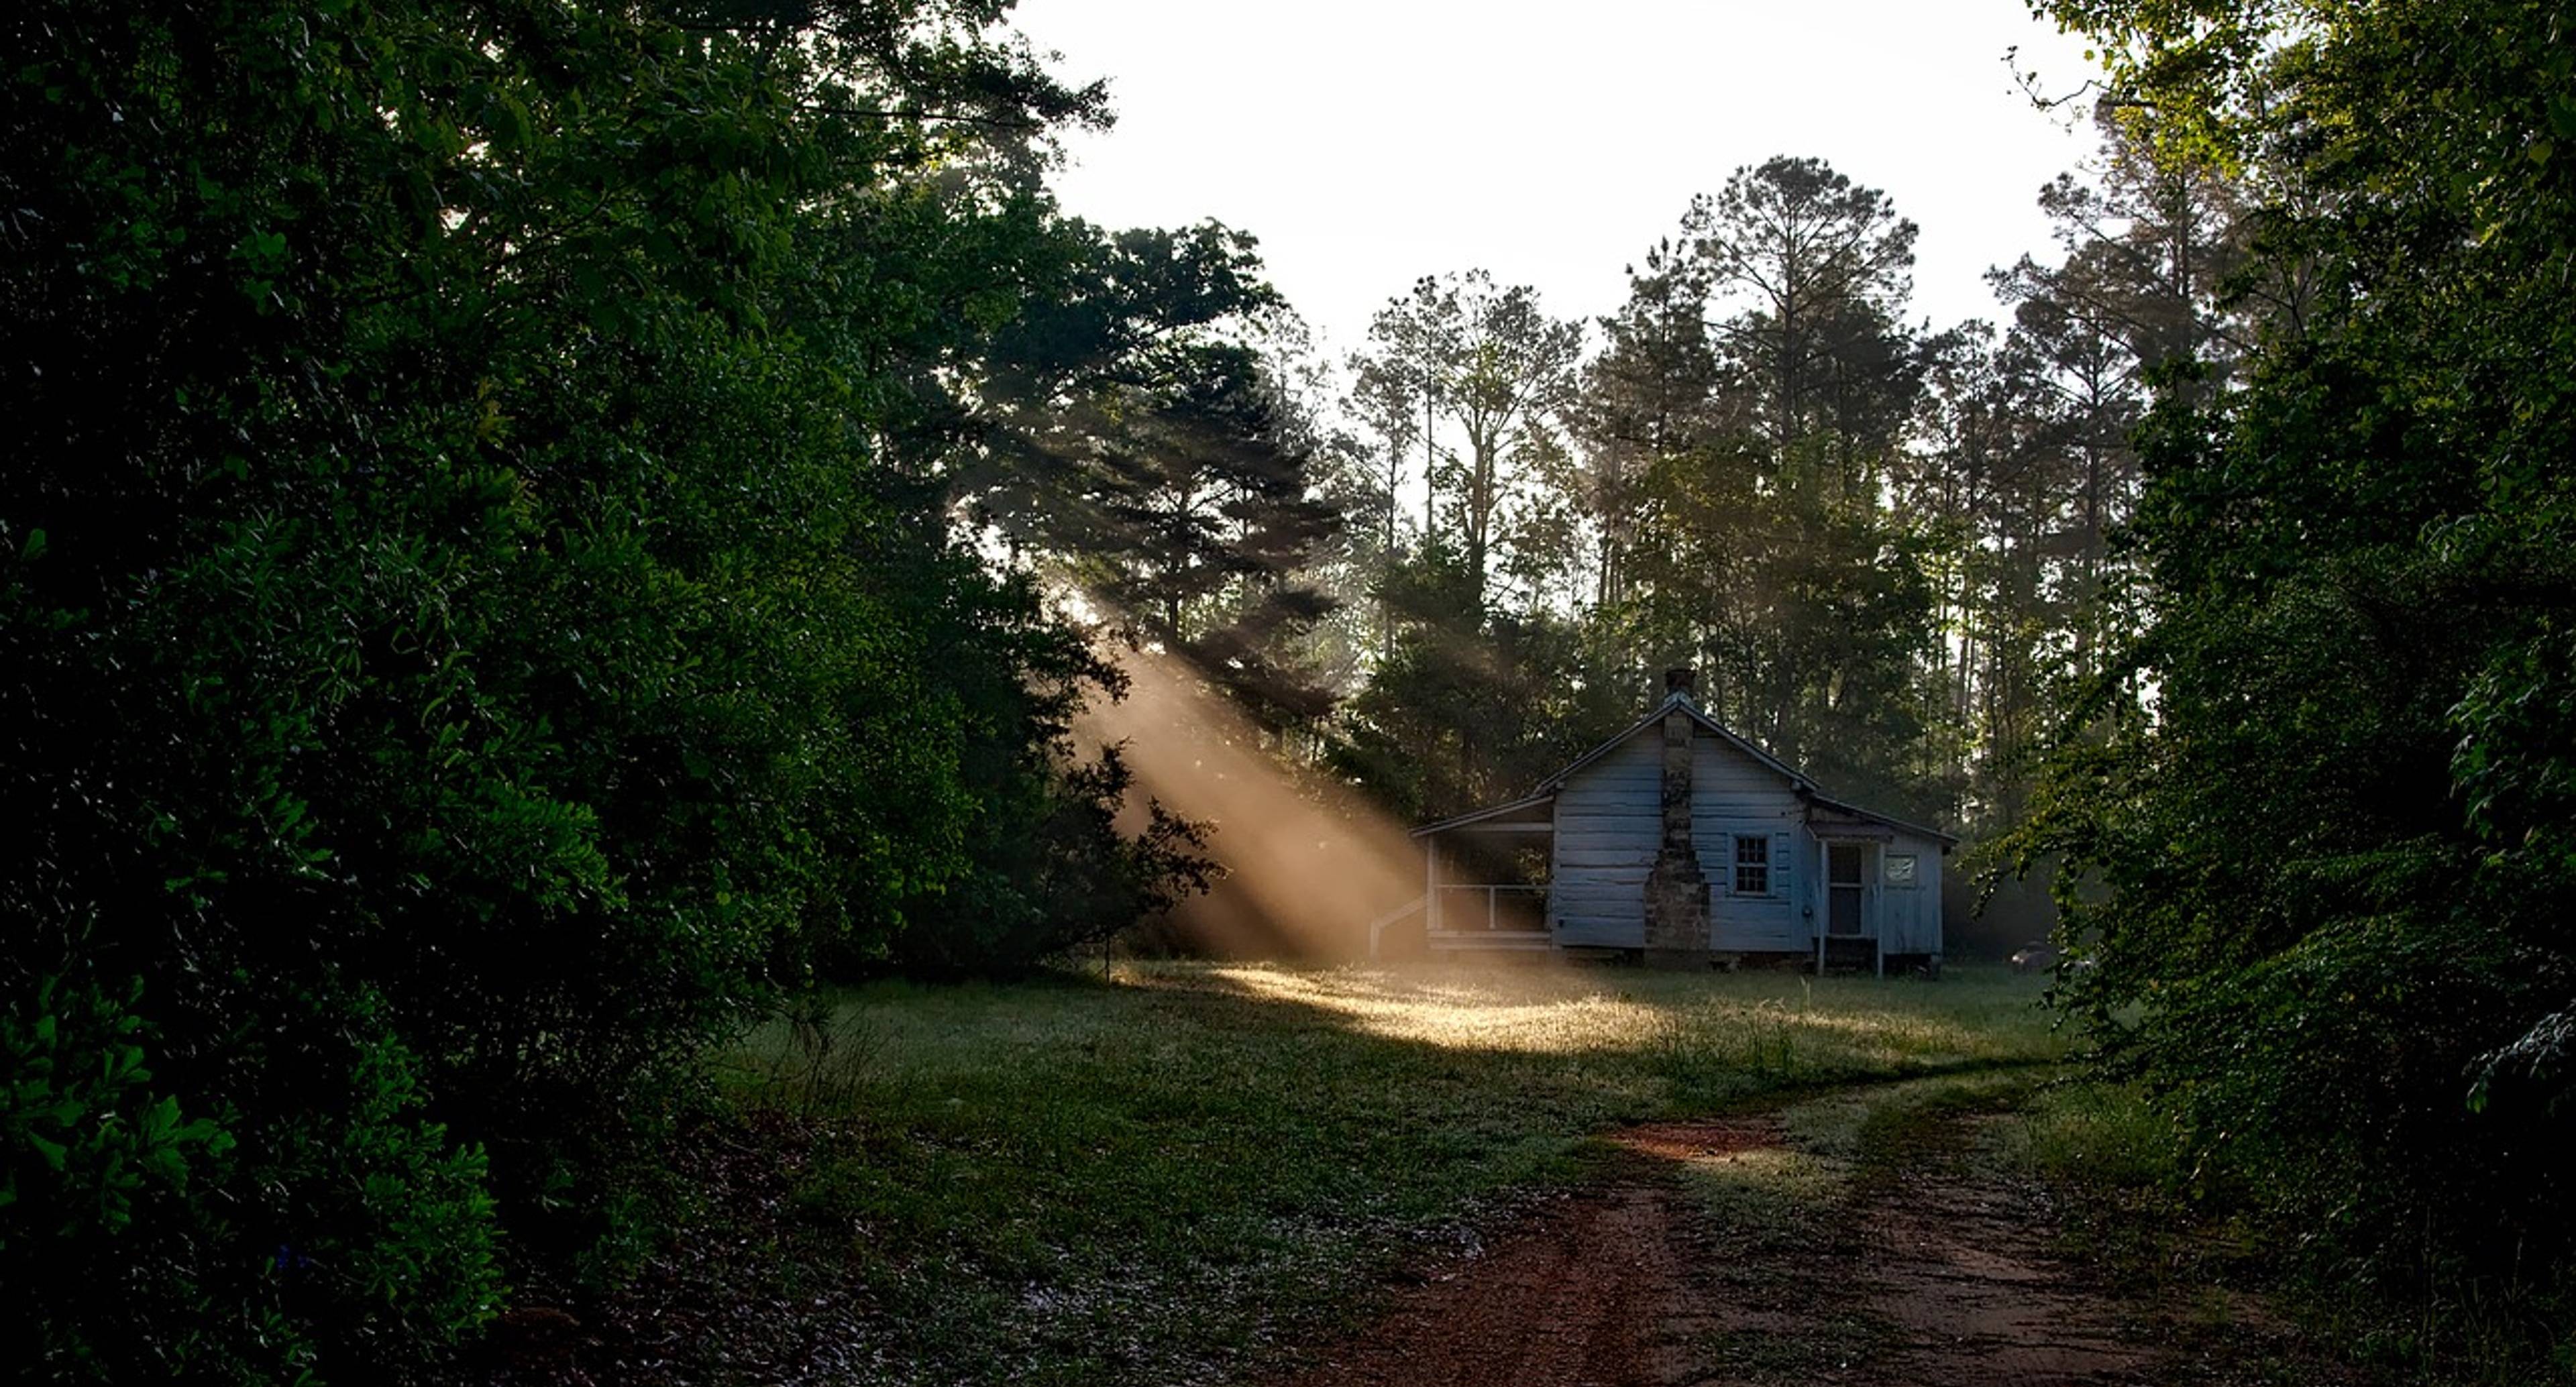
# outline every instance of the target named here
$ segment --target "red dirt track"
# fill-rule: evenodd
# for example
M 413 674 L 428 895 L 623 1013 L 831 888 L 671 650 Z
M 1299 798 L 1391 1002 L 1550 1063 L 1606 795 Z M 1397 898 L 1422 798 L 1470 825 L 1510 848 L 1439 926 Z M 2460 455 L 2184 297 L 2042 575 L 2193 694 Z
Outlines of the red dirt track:
M 1279 1387 L 1434 1387 L 1731 1387 L 1794 1383 L 2022 1387 L 2236 1381 L 2235 1373 L 2155 1335 L 2146 1307 L 2122 1300 L 2049 1251 L 2050 1229 L 2038 1205 L 2023 1195 L 1977 1188 L 1968 1175 L 1933 1162 L 1899 1188 L 1865 1188 L 1827 1218 L 1835 1231 L 1791 1244 L 1728 1237 L 1673 1176 L 1677 1163 L 1758 1151 L 1782 1141 L 1770 1119 L 1748 1118 L 1634 1128 L 1614 1139 L 1623 1150 L 1601 1180 L 1528 1216 L 1480 1254 L 1433 1269 L 1358 1336 L 1331 1348 Z
M 1298 1387 L 1352 1387 L 1430 1383 L 1625 1384 L 1669 1381 L 1656 1371 L 1649 1331 L 1683 1310 L 1684 1252 L 1672 1244 L 1670 1192 L 1625 1182 L 1557 1206 L 1448 1280 L 1430 1282 L 1405 1296 L 1394 1312 L 1337 1356 L 1294 1381 Z

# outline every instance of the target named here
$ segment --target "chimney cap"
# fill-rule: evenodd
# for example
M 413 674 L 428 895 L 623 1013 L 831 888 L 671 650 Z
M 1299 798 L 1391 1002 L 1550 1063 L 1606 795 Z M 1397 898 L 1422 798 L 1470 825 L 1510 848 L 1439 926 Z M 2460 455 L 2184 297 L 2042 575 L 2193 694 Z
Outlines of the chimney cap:
M 1667 694 L 1689 694 L 1695 692 L 1695 670 L 1692 666 L 1682 665 L 1667 668 L 1664 672 L 1664 680 Z

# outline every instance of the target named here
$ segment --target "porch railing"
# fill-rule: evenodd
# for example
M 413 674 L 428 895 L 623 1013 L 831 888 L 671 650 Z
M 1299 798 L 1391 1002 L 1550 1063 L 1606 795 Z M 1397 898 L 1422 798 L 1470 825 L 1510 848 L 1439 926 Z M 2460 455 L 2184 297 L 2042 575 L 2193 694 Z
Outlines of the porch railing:
M 1432 928 L 1443 932 L 1498 931 L 1513 932 L 1545 929 L 1544 911 L 1547 887 L 1512 884 L 1443 884 L 1439 888 Z M 1514 908 L 1524 901 L 1529 906 L 1525 914 Z

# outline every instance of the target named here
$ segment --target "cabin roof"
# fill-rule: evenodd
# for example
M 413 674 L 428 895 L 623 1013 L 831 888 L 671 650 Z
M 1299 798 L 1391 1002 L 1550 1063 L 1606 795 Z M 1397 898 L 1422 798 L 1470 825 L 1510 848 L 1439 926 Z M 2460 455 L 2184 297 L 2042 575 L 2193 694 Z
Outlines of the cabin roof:
M 1684 692 L 1674 691 L 1634 723 L 1560 769 L 1529 795 L 1413 828 L 1410 836 L 1420 838 L 1508 817 L 1551 802 L 1572 777 L 1659 722 L 1677 706 L 1700 727 L 1787 781 L 1793 793 L 1808 803 L 1878 823 L 1951 846 L 1958 842 L 1957 836 L 1824 795 L 1812 780 L 1708 716 Z
M 1487 822 L 1504 819 L 1539 806 L 1551 806 L 1555 797 L 1555 789 L 1552 784 L 1539 792 L 1510 801 L 1420 826 L 1411 830 L 1409 835 L 1417 838 Z
M 1936 840 L 1945 847 L 1954 846 L 1960 841 L 1957 836 L 1928 826 L 1901 819 L 1848 802 L 1830 798 L 1811 790 L 1801 795 L 1812 804 L 1883 824 L 1914 835 Z
M 1544 783 L 1544 789 L 1551 794 L 1577 773 L 1602 758 L 1624 742 L 1662 721 L 1667 712 L 1678 706 L 1701 727 L 1754 759 L 1757 763 L 1789 780 L 1795 789 L 1805 793 L 1814 789 L 1812 782 L 1792 768 L 1706 715 L 1687 695 L 1676 690 L 1637 721 L 1567 765 Z

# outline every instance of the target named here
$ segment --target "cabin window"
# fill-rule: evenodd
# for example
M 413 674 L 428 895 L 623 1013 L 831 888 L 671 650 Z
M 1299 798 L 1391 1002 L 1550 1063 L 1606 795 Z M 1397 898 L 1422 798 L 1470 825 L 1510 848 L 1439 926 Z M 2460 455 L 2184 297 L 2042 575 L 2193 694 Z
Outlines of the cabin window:
M 1887 884 L 1891 887 L 1913 887 L 1917 881 L 1917 859 L 1913 854 L 1900 855 L 1890 855 L 1885 858 L 1885 875 Z
M 1770 838 L 1764 835 L 1735 835 L 1733 839 L 1734 849 L 1734 895 L 1766 896 L 1770 894 Z

